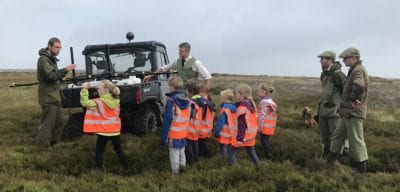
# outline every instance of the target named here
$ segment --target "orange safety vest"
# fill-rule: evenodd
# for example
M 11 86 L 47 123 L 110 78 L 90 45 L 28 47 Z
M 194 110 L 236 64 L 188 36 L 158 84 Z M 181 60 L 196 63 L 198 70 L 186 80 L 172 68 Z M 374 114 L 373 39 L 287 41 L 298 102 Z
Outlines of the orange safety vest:
M 121 120 L 119 116 L 120 112 L 120 110 L 119 106 L 114 109 L 109 108 L 101 99 L 93 99 L 93 100 L 96 104 L 96 109 L 87 108 L 84 119 L 83 132 L 86 133 L 119 133 L 121 129 Z
M 201 126 L 200 131 L 199 138 L 204 139 L 211 137 L 212 133 L 214 117 L 214 111 L 213 111 L 208 107 L 207 106 L 206 113 L 206 114 L 204 118 L 201 122 Z
M 187 137 L 188 128 L 189 124 L 190 116 L 190 107 L 184 108 L 186 109 L 181 109 L 174 101 L 173 104 L 173 118 L 169 132 L 168 137 L 171 139 L 183 139 Z
M 192 118 L 190 119 L 189 124 L 187 136 L 186 138 L 193 141 L 197 141 L 199 137 L 201 125 L 202 112 L 202 108 L 196 103 L 192 100 L 190 100 L 190 105 L 194 107 L 194 113 Z
M 232 113 L 230 109 L 228 108 L 221 108 L 219 112 L 219 116 L 223 114 L 221 113 L 225 113 L 227 117 L 227 124 L 224 124 L 220 132 L 220 137 L 216 140 L 221 144 L 230 144 L 232 139 L 231 137 L 230 130 L 237 129 L 236 118 L 236 113 Z
M 277 114 L 275 108 L 276 110 L 276 103 L 270 99 L 265 99 L 260 102 L 266 101 L 265 102 L 272 106 L 273 111 L 271 111 L 267 114 L 266 115 L 264 119 L 262 119 L 261 115 L 258 116 L 259 120 L 259 126 L 260 126 L 259 130 L 260 130 L 262 134 L 267 135 L 272 135 L 274 134 L 277 122 Z M 259 105 L 259 107 L 259 113 L 261 110 Z
M 245 117 L 247 128 L 245 132 L 244 140 L 241 142 L 236 139 L 238 127 L 233 128 L 231 131 L 231 145 L 235 147 L 248 146 L 254 146 L 256 142 L 256 138 L 258 126 L 257 117 L 257 113 L 255 112 L 250 112 L 247 107 L 243 106 L 240 105 L 237 109 L 236 116 L 237 120 L 239 116 L 244 115 L 245 115 Z

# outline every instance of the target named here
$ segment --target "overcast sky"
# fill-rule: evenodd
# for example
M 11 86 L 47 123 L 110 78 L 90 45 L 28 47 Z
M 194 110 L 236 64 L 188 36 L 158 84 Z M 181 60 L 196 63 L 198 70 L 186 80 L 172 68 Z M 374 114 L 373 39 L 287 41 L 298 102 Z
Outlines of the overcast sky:
M 63 67 L 70 63 L 69 46 L 75 47 L 75 62 L 79 68 L 84 69 L 84 61 L 81 53 L 85 45 L 89 44 L 126 42 L 125 35 L 127 31 L 135 32 L 135 41 L 157 40 L 165 44 L 171 61 L 177 57 L 178 44 L 185 41 L 190 42 L 192 46 L 191 54 L 200 60 L 211 73 L 260 74 L 279 76 L 319 76 L 321 70 L 317 55 L 327 49 L 334 50 L 338 55 L 345 49 L 352 46 L 359 48 L 363 62 L 371 76 L 400 78 L 400 64 L 397 59 L 400 49 L 400 1 L 394 0 L 252 0 L 248 1 L 238 0 L 204 0 L 200 1 L 166 0 L 49 0 L 28 1 L 24 0 L 0 0 L 0 68 L 35 68 L 39 49 L 45 47 L 49 38 L 55 36 L 61 39 L 63 48 L 59 58 L 59 67 Z

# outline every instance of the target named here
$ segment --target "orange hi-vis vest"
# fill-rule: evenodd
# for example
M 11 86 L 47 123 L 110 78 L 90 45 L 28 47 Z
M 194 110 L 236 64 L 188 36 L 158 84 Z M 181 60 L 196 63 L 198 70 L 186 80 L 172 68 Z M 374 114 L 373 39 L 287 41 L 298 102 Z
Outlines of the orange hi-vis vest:
M 244 140 L 241 142 L 236 140 L 237 132 L 238 128 L 236 126 L 231 132 L 231 145 L 235 147 L 248 146 L 254 146 L 256 142 L 256 138 L 258 127 L 257 117 L 257 113 L 255 112 L 252 113 L 247 107 L 241 105 L 237 107 L 236 118 L 237 120 L 239 116 L 244 115 L 245 115 L 245 119 L 247 127 L 246 131 L 245 132 Z
M 271 106 L 272 111 L 271 111 L 267 114 L 266 114 L 264 118 L 260 115 L 258 116 L 259 120 L 259 129 L 261 133 L 261 134 L 268 135 L 272 135 L 274 134 L 277 122 L 276 103 L 271 99 L 264 99 L 260 102 L 265 102 L 269 105 Z M 259 106 L 259 110 L 258 111 L 260 112 L 262 110 Z
M 96 109 L 87 108 L 86 111 L 84 119 L 83 132 L 86 133 L 119 133 L 121 129 L 121 120 L 119 116 L 120 112 L 120 110 L 119 106 L 114 109 L 109 108 L 101 99 L 96 99 L 92 100 L 96 103 Z
M 227 118 L 227 124 L 224 124 L 220 132 L 220 137 L 216 140 L 221 144 L 231 144 L 231 140 L 232 140 L 230 132 L 230 130 L 234 130 L 235 128 L 237 131 L 236 117 L 236 113 L 230 112 L 232 111 L 228 108 L 221 108 L 219 112 L 219 116 L 225 113 Z
M 208 107 L 207 106 L 206 113 L 206 114 L 204 118 L 201 122 L 201 126 L 200 131 L 199 138 L 204 139 L 211 137 L 212 133 L 214 117 L 214 111 L 213 111 Z
M 190 100 L 190 106 L 193 107 L 194 107 L 194 112 L 193 116 L 190 120 L 189 123 L 187 136 L 186 138 L 193 141 L 197 141 L 199 137 L 201 125 L 202 112 L 202 108 L 195 102 L 192 100 Z
M 183 139 L 187 137 L 188 130 L 190 117 L 190 107 L 184 108 L 186 109 L 181 109 L 174 101 L 173 104 L 173 118 L 170 129 L 169 130 L 168 138 L 173 139 Z

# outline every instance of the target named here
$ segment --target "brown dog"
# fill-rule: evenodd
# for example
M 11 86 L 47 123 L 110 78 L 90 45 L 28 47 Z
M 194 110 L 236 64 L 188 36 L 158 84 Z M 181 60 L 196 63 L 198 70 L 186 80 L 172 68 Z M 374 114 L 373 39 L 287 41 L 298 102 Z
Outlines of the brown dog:
M 305 107 L 304 108 L 302 112 L 302 118 L 306 127 L 308 128 L 312 128 L 316 126 L 317 124 L 317 123 L 313 118 L 312 112 L 310 108 L 307 106 Z

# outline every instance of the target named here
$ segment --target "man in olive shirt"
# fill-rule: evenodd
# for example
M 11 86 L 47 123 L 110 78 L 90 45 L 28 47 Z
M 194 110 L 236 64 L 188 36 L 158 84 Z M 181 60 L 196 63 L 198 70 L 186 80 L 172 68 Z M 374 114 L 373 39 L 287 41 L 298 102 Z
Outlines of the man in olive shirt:
M 64 124 L 64 121 L 62 113 L 60 89 L 58 81 L 65 77 L 68 72 L 76 68 L 76 64 L 69 64 L 66 68 L 58 69 L 57 63 L 58 59 L 56 57 L 60 53 L 61 47 L 61 41 L 55 37 L 49 40 L 47 47 L 39 50 L 39 54 L 40 56 L 37 63 L 37 79 L 39 83 L 38 90 L 38 102 L 42 110 L 41 122 L 36 135 L 36 140 L 37 144 L 47 147 L 54 145 L 60 140 Z
M 177 70 L 178 74 L 183 80 L 185 84 L 189 81 L 192 80 L 196 81 L 200 80 L 204 80 L 205 88 L 209 89 L 211 85 L 211 79 L 212 77 L 208 70 L 203 66 L 201 62 L 190 54 L 191 47 L 189 43 L 185 42 L 179 45 L 179 57 L 171 63 L 160 68 L 154 73 L 166 72 L 172 70 Z M 144 81 L 147 81 L 154 77 L 152 75 L 148 75 L 144 77 Z
M 328 156 L 328 162 L 333 163 L 336 161 L 341 152 L 344 141 L 347 137 L 349 141 L 349 153 L 350 157 L 356 164 L 357 170 L 361 173 L 365 173 L 367 164 L 368 157 L 366 145 L 364 140 L 363 127 L 363 121 L 366 117 L 367 111 L 368 87 L 369 83 L 369 79 L 367 71 L 363 66 L 360 59 L 360 53 L 358 49 L 351 47 L 342 52 L 339 57 L 342 58 L 346 66 L 350 67 L 344 87 L 340 102 L 340 106 L 338 110 L 341 118 L 333 134 L 330 151 L 331 151 Z

